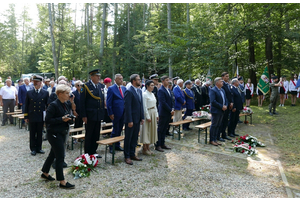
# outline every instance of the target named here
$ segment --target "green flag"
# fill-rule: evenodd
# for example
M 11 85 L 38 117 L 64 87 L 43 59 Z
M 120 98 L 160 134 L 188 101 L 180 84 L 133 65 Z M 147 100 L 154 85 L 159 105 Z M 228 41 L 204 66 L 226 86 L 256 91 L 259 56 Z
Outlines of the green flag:
M 265 95 L 269 92 L 269 78 L 268 67 L 265 67 L 265 69 L 263 73 L 260 78 L 258 85 L 258 89 Z

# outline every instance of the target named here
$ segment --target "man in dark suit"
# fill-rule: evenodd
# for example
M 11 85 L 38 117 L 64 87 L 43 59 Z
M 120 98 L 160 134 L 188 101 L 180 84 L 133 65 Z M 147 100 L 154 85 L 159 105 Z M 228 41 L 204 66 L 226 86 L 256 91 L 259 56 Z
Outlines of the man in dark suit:
M 140 129 L 140 124 L 142 125 L 144 122 L 144 116 L 143 103 L 142 92 L 140 88 L 139 90 L 139 86 L 141 86 L 141 80 L 139 75 L 137 74 L 131 74 L 130 79 L 131 85 L 128 90 L 125 91 L 125 95 L 124 99 L 125 103 L 125 109 L 124 118 L 125 128 L 124 151 L 125 163 L 131 165 L 133 164 L 132 160 L 141 161 L 143 160 L 139 158 L 135 155 L 135 150 L 137 143 L 138 136 Z
M 225 92 L 225 95 L 227 99 L 228 102 L 227 106 L 228 108 L 229 109 L 225 110 L 223 118 L 221 127 L 220 128 L 220 133 L 222 134 L 222 138 L 220 138 L 220 134 L 218 134 L 217 139 L 218 140 L 224 142 L 225 142 L 225 139 L 230 140 L 232 140 L 231 139 L 227 137 L 226 132 L 226 128 L 228 127 L 228 123 L 229 111 L 232 109 L 233 105 L 232 95 L 230 90 L 230 86 L 228 82 L 229 80 L 229 76 L 228 72 L 223 72 L 221 76 L 222 76 L 223 81 L 223 85 L 222 87 Z
M 192 89 L 191 89 L 195 95 L 195 109 L 196 111 L 200 111 L 200 105 L 202 108 L 203 103 L 202 102 L 202 92 L 200 84 L 201 83 L 199 79 L 196 79 L 195 84 L 196 85 L 193 85 Z
M 19 104 L 20 104 L 22 109 L 22 113 L 24 113 L 25 103 L 26 96 L 27 92 L 28 91 L 34 88 L 32 87 L 34 86 L 29 85 L 29 78 L 24 78 L 24 82 L 25 84 L 19 87 L 18 96 Z
M 223 83 L 221 76 L 214 79 L 215 87 L 212 88 L 209 93 L 211 109 L 211 118 L 210 137 L 210 141 L 209 143 L 215 146 L 221 145 L 222 144 L 217 142 L 217 136 L 221 134 L 220 133 L 219 129 L 221 125 L 225 109 L 226 111 L 227 109 L 227 102 L 225 94 L 225 91 L 222 89 Z
M 72 113 L 76 116 L 75 121 L 74 128 L 79 128 L 83 126 L 82 115 L 81 117 L 80 106 L 80 95 L 82 88 L 83 83 L 79 80 L 74 83 L 74 87 L 77 89 L 71 93 L 74 95 L 74 102 L 76 106 L 76 110 L 75 114 L 74 112 Z M 79 131 L 81 132 L 77 132 L 77 134 L 81 134 L 83 132 Z
M 165 143 L 165 135 L 167 131 L 169 123 L 170 117 L 172 115 L 174 115 L 174 107 L 171 92 L 168 88 L 169 83 L 169 79 L 166 75 L 161 77 L 162 85 L 158 91 L 159 109 L 158 108 L 159 112 L 158 133 L 158 141 L 157 141 L 155 150 L 162 152 L 165 151 L 162 149 L 170 149 L 172 148 L 166 146 Z
M 240 111 L 241 110 L 243 109 L 243 104 L 241 94 L 241 92 L 238 87 L 239 87 L 239 82 L 236 78 L 232 80 L 231 92 L 232 94 L 233 103 L 233 107 L 230 113 L 230 118 L 228 126 L 228 135 L 231 137 L 235 137 L 235 131 L 237 123 L 238 123 Z
M 209 94 L 210 87 L 211 83 L 212 82 L 208 81 L 206 82 L 205 82 L 203 87 L 201 87 L 202 93 L 202 100 L 200 106 L 201 107 L 204 105 L 208 105 L 210 103 Z
M 126 89 L 127 88 L 122 85 L 123 81 L 123 76 L 120 74 L 116 74 L 115 77 L 115 84 L 108 88 L 107 94 L 107 98 L 106 103 L 108 115 L 112 121 L 113 123 L 113 130 L 111 134 L 111 137 L 115 137 L 120 136 L 124 125 L 124 96 Z M 120 142 L 117 142 L 115 148 L 118 151 L 123 151 L 123 149 L 120 145 Z M 110 151 L 112 154 L 112 148 L 110 145 Z
M 183 119 L 182 117 L 183 121 L 187 116 L 191 116 L 193 112 L 195 109 L 194 98 L 194 94 L 191 89 L 192 87 L 192 82 L 189 80 L 188 79 L 185 83 L 186 88 L 183 90 L 186 103 L 186 109 Z M 187 124 L 183 124 L 183 130 L 186 130 L 184 131 L 192 130 L 189 127 L 190 123 L 185 123 Z
M 49 95 L 47 91 L 42 90 L 41 85 L 42 79 L 44 79 L 40 76 L 36 75 L 32 76 L 34 84 L 34 89 L 28 91 L 26 95 L 24 113 L 24 118 L 27 123 L 29 123 L 30 135 L 30 145 L 31 155 L 35 156 L 37 152 L 38 153 L 44 154 L 45 153 L 42 149 L 42 133 L 44 122 L 44 118 L 43 113 L 47 107 L 47 103 Z
M 80 106 L 81 106 L 80 110 L 83 122 L 85 122 L 85 143 L 84 147 L 85 149 L 85 153 L 88 153 L 89 155 L 93 155 L 98 158 L 102 158 L 99 154 L 95 153 L 99 145 L 95 142 L 98 141 L 100 136 L 101 122 L 104 118 L 104 97 L 103 86 L 99 83 L 100 77 L 99 69 L 96 69 L 89 72 L 91 80 L 84 84 L 80 96 Z

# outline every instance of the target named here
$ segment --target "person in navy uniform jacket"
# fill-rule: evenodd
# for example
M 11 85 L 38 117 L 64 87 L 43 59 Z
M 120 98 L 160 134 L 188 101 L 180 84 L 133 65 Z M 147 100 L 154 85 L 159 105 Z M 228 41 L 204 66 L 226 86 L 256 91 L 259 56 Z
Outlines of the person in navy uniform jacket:
M 81 117 L 80 106 L 80 91 L 81 93 L 83 83 L 79 80 L 74 83 L 74 87 L 77 89 L 71 93 L 74 95 L 74 102 L 76 106 L 76 113 L 72 113 L 76 116 L 75 121 L 74 128 L 79 128 L 83 126 L 82 115 Z M 81 132 L 77 132 L 77 134 L 81 134 L 83 132 L 79 131 Z
M 47 103 L 49 96 L 48 92 L 44 91 L 41 87 L 42 77 L 37 75 L 32 76 L 34 84 L 34 89 L 28 91 L 26 95 L 24 113 L 24 118 L 27 123 L 29 123 L 30 131 L 30 145 L 31 155 L 35 156 L 37 152 L 38 153 L 44 154 L 45 153 L 42 149 L 42 132 L 44 123 L 44 119 L 43 113 L 47 107 Z
M 220 135 L 220 130 L 219 130 L 222 123 L 224 112 L 227 108 L 227 100 L 225 92 L 222 88 L 223 84 L 222 78 L 221 77 L 217 77 L 214 81 L 215 85 L 216 86 L 211 89 L 210 88 L 209 94 L 211 109 L 211 118 L 210 137 L 210 141 L 209 143 L 215 146 L 221 145 L 222 144 L 217 142 L 217 136 Z
M 171 149 L 171 148 L 165 145 L 165 136 L 168 128 L 169 122 L 171 115 L 174 115 L 174 108 L 171 91 L 168 87 L 169 83 L 169 79 L 166 75 L 161 77 L 162 85 L 158 91 L 158 96 L 159 106 L 158 110 L 159 110 L 158 134 L 158 141 L 157 141 L 155 150 L 162 152 L 165 151 L 162 149 Z
M 125 91 L 124 99 L 125 105 L 125 109 L 124 118 L 125 128 L 124 151 L 125 163 L 131 165 L 133 164 L 132 160 L 141 161 L 143 160 L 135 155 L 135 149 L 137 144 L 138 136 L 140 129 L 140 124 L 142 125 L 144 122 L 144 114 L 143 103 L 142 92 L 140 88 L 139 90 L 139 86 L 141 86 L 141 80 L 139 75 L 137 74 L 131 74 L 130 79 L 131 85 L 128 90 Z
M 127 88 L 122 85 L 123 81 L 123 76 L 120 74 L 116 74 L 115 77 L 115 84 L 108 88 L 107 95 L 106 103 L 108 115 L 112 121 L 113 123 L 113 130 L 111 134 L 111 137 L 115 137 L 120 136 L 124 125 L 124 96 L 126 89 Z M 119 151 L 123 151 L 123 149 L 120 145 L 120 142 L 119 142 L 115 144 L 115 149 Z M 110 145 L 110 151 L 112 154 L 112 148 Z
M 236 134 L 235 133 L 236 125 L 237 125 L 239 118 L 240 110 L 244 109 L 243 108 L 243 104 L 241 94 L 243 92 L 239 91 L 239 82 L 236 78 L 232 80 L 232 82 L 231 91 L 233 99 L 233 107 L 230 113 L 230 118 L 228 126 L 228 134 L 230 137 L 234 137 L 238 135 Z
M 80 96 L 80 111 L 82 118 L 83 122 L 85 122 L 85 131 L 86 129 L 85 138 L 85 153 L 88 153 L 89 155 L 93 155 L 98 158 L 102 157 L 96 153 L 98 146 L 99 145 L 95 142 L 98 141 L 100 136 L 101 122 L 104 118 L 104 97 L 103 86 L 99 83 L 100 77 L 99 69 L 96 69 L 89 72 L 91 78 L 88 82 L 83 85 Z
M 25 108 L 24 104 L 25 106 L 25 102 L 27 91 L 28 91 L 34 88 L 32 87 L 34 86 L 29 85 L 29 78 L 24 78 L 24 83 L 26 84 L 24 84 L 19 87 L 18 96 L 19 103 L 22 107 L 21 106 L 22 110 L 22 113 L 24 113 Z
M 188 79 L 185 83 L 186 88 L 185 89 L 183 92 L 184 92 L 184 95 L 186 103 L 186 110 L 184 115 L 183 120 L 188 116 L 191 116 L 194 110 L 195 110 L 194 95 L 193 91 L 191 89 L 193 85 L 191 81 L 189 80 Z M 187 124 L 183 124 L 183 130 L 192 130 L 189 127 L 190 123 L 185 123 Z
M 222 134 L 222 138 L 220 138 L 220 134 L 218 134 L 217 139 L 218 140 L 223 142 L 226 140 L 224 139 L 230 140 L 232 140 L 231 139 L 227 137 L 226 133 L 226 129 L 228 126 L 229 111 L 232 109 L 233 105 L 232 95 L 230 90 L 230 86 L 228 82 L 229 80 L 229 76 L 228 72 L 223 72 L 222 75 L 223 82 L 223 86 L 222 87 L 225 92 L 226 97 L 228 102 L 227 106 L 228 108 L 229 109 L 225 110 L 221 127 L 220 126 L 220 131 Z

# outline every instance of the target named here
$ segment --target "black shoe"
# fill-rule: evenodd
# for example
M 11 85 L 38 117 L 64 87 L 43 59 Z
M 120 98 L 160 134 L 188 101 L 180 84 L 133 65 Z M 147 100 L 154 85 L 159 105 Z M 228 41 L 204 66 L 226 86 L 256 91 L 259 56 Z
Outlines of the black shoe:
M 239 120 L 238 123 L 243 123 L 243 122 Z
M 278 113 L 277 112 L 273 112 L 273 114 L 278 115 Z
M 169 131 L 167 134 L 166 132 L 166 136 L 173 136 L 173 133 L 172 135 Z
M 67 181 L 66 185 L 59 184 L 59 187 L 65 189 L 74 189 L 75 187 L 75 185 L 73 185 L 68 182 Z
M 1 124 L 1 126 L 5 126 L 5 124 Z
M 45 176 L 42 172 L 41 178 L 43 178 L 49 181 L 54 181 L 56 179 L 54 178 L 49 175 L 47 176 L 49 177 Z
M 111 153 L 112 155 L 113 151 L 112 148 L 111 150 L 110 148 L 109 153 Z
M 124 149 L 122 147 L 118 146 L 116 146 L 115 149 L 117 151 L 124 151 Z
M 103 157 L 98 154 L 92 154 L 97 158 L 101 158 Z
M 232 134 L 235 136 L 239 136 L 239 134 L 234 134 L 236 133 Z
M 268 113 L 270 114 L 268 115 L 273 116 L 273 113 L 271 112 Z
M 229 137 L 235 137 L 235 135 L 231 134 L 230 133 Z
M 63 164 L 63 168 L 67 168 L 67 163 L 65 161 Z
M 226 136 L 227 137 L 221 137 L 224 139 L 231 140 L 233 139 L 231 139 Z
M 31 154 L 31 155 L 35 156 L 36 155 L 36 151 L 32 151 Z
M 224 142 L 226 141 L 222 138 L 216 139 L 219 141 Z
M 45 152 L 42 150 L 38 150 L 36 153 L 44 154 Z
M 138 147 L 141 147 L 141 145 L 139 144 L 135 145 Z
M 191 128 L 187 128 L 189 130 L 193 130 Z
M 185 131 L 189 131 L 190 130 L 186 128 L 182 129 Z

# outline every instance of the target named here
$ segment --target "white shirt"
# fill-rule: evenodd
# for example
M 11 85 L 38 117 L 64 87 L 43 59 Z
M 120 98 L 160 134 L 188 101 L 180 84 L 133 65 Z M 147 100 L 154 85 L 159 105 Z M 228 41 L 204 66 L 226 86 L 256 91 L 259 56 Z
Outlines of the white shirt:
M 9 86 L 3 86 L 0 91 L 0 95 L 2 96 L 2 99 L 16 99 L 16 95 L 18 95 L 18 93 L 17 89 L 13 86 L 7 87 Z
M 290 80 L 289 87 L 289 91 L 297 91 L 297 89 L 296 89 L 294 84 L 293 84 L 292 80 Z M 295 79 L 293 80 L 296 85 L 297 83 L 297 79 Z
M 249 89 L 248 90 L 250 89 L 251 94 L 250 95 L 254 94 L 253 93 L 254 87 L 253 89 L 253 84 L 251 83 L 249 84 L 248 82 L 245 86 L 245 90 Z
M 147 89 L 143 94 L 143 100 L 144 114 L 146 119 L 150 119 L 150 116 L 148 111 L 149 108 L 153 108 L 154 107 L 156 113 L 156 117 L 158 117 L 158 114 L 156 106 L 156 100 L 155 96 L 151 91 L 150 93 Z
M 49 94 L 49 97 L 51 95 L 52 91 L 53 88 L 51 87 L 50 86 L 47 90 Z

